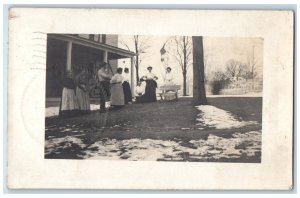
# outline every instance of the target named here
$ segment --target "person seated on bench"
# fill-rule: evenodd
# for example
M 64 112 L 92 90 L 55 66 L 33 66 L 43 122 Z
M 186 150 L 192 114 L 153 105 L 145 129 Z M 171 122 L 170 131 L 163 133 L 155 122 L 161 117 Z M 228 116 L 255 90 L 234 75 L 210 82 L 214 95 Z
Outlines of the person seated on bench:
M 145 97 L 145 84 L 144 86 L 140 80 L 137 84 L 136 88 L 135 86 L 135 91 L 136 103 L 142 103 L 146 102 Z
M 176 84 L 173 82 L 173 78 L 174 79 L 172 74 L 171 71 L 172 70 L 171 67 L 167 67 L 166 70 L 164 86 L 167 87 L 169 87 L 169 91 L 168 89 L 163 89 L 162 95 L 160 96 L 163 96 L 163 100 L 167 101 L 171 101 L 176 99 L 177 98 L 176 95 L 177 94 L 176 91 L 171 88 L 171 87 Z
M 173 76 L 171 72 L 171 68 L 169 67 L 167 67 L 166 70 L 165 81 L 165 85 L 174 85 L 173 78 Z

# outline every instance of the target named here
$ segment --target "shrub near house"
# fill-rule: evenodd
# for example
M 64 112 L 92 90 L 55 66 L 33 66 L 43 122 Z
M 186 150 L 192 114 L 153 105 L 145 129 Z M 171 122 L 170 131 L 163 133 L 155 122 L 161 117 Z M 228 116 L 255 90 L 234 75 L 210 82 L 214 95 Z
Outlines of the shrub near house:
M 246 94 L 252 92 L 262 92 L 262 82 L 263 81 L 258 78 L 252 79 L 248 79 L 241 77 L 234 77 L 228 78 L 224 73 L 220 72 L 216 72 L 211 76 L 213 76 L 211 80 L 207 81 L 207 83 L 209 87 L 209 89 L 213 95 L 235 95 Z

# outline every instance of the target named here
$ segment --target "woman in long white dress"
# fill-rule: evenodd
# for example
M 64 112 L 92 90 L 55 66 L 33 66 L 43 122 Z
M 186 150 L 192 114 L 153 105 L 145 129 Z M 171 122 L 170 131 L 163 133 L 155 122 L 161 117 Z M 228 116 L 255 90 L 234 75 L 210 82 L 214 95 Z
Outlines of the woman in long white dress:
M 122 68 L 118 68 L 117 71 L 117 73 L 112 77 L 110 81 L 111 85 L 111 106 L 114 108 L 119 108 L 124 106 L 125 105 L 124 98 L 123 85 L 122 87 L 123 78 L 122 73 L 123 69 Z
M 71 71 L 67 71 L 67 72 L 63 81 L 63 86 L 61 102 L 59 114 L 59 116 L 65 117 L 69 117 L 74 116 L 77 114 L 78 110 L 78 106 L 77 99 L 75 94 L 75 90 L 76 86 L 74 81 L 73 79 L 73 75 Z

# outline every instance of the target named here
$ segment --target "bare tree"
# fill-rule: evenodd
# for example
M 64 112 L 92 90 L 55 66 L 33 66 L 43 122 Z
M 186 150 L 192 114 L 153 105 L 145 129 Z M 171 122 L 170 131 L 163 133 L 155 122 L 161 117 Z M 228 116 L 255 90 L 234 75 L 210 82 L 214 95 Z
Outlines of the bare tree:
M 186 96 L 187 94 L 187 72 L 188 68 L 191 63 L 192 56 L 192 40 L 190 37 L 186 36 L 181 36 L 177 37 L 174 37 L 174 40 L 176 45 L 176 49 L 174 54 L 173 55 L 180 66 L 182 70 L 183 80 L 183 95 Z
M 238 79 L 240 77 L 244 76 L 244 75 L 247 70 L 247 64 L 241 62 L 233 59 L 232 59 L 228 61 L 226 65 L 226 73 L 229 78 L 234 78 Z
M 228 76 L 234 78 L 232 77 L 236 77 L 239 72 L 239 67 L 240 63 L 237 61 L 233 59 L 229 60 L 226 64 L 226 72 Z
M 134 63 L 136 71 L 136 83 L 138 82 L 140 78 L 139 75 L 139 67 L 142 61 L 145 56 L 143 56 L 146 52 L 147 54 L 146 50 L 151 46 L 147 43 L 149 43 L 149 37 L 142 36 L 138 35 L 134 35 L 132 38 L 132 42 L 134 42 L 130 44 L 125 42 L 121 40 L 120 43 L 121 44 L 125 46 L 130 52 L 131 50 L 129 46 L 131 46 L 131 44 L 133 44 L 133 48 L 135 48 L 131 51 L 134 51 L 136 54 L 136 56 L 134 60 Z
M 251 80 L 249 79 L 254 80 L 255 76 L 256 78 L 257 73 L 254 71 L 253 73 L 252 71 L 247 69 L 244 73 L 243 71 L 242 77 L 246 79 L 247 80 Z
M 194 36 L 192 37 L 193 51 L 193 76 L 194 74 L 193 83 L 193 101 L 194 105 L 203 105 L 207 104 L 206 92 L 205 91 L 204 72 L 204 67 L 203 38 L 202 36 Z
M 255 57 L 254 52 L 254 45 L 252 48 L 252 55 L 247 57 L 247 70 L 248 68 L 246 78 L 249 79 L 253 79 L 255 78 L 257 74 L 256 69 L 260 61 L 259 59 Z

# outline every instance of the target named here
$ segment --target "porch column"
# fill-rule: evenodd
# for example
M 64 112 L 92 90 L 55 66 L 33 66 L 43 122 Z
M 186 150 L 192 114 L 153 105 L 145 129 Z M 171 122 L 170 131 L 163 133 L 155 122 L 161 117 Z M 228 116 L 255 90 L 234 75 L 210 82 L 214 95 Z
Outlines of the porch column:
M 134 62 L 133 58 L 135 57 L 132 57 L 130 58 L 131 62 L 131 67 L 130 71 L 131 75 L 131 88 L 132 96 L 134 96 L 135 95 L 134 90 L 135 90 L 134 75 Z
M 104 51 L 103 61 L 107 63 L 108 63 L 108 51 Z
M 72 60 L 72 42 L 70 41 L 68 41 L 67 46 L 67 57 L 66 70 L 68 71 L 72 71 L 71 58 Z
M 107 63 L 107 68 L 106 69 L 107 71 L 111 71 L 112 68 L 108 68 L 111 66 L 108 64 L 108 51 L 105 50 L 103 54 L 103 62 Z M 111 75 L 113 75 L 112 73 Z

